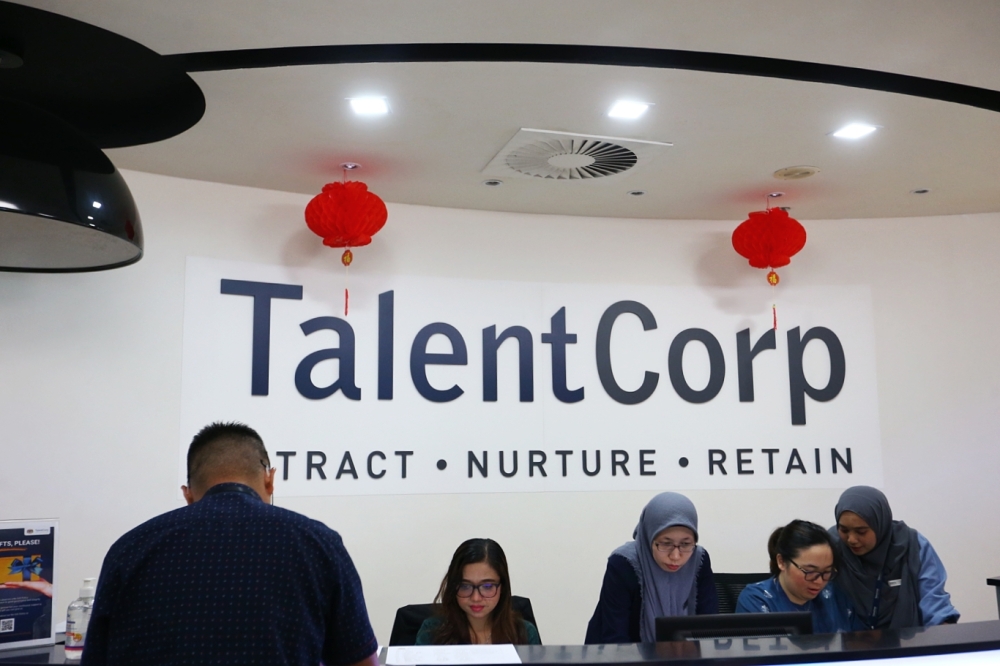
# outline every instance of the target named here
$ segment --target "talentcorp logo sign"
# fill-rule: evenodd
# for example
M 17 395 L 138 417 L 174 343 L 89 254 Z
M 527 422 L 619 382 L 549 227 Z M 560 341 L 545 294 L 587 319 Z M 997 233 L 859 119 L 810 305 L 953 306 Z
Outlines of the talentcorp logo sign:
M 184 480 L 186 447 L 200 427 L 218 420 L 244 421 L 262 434 L 277 472 L 278 492 L 287 495 L 313 495 L 747 488 L 836 488 L 859 484 L 882 485 L 871 297 L 866 287 L 750 289 L 505 282 L 402 276 L 350 276 L 350 314 L 343 316 L 343 273 L 189 258 L 187 262 L 179 474 Z M 771 327 L 772 299 L 778 303 L 778 331 Z

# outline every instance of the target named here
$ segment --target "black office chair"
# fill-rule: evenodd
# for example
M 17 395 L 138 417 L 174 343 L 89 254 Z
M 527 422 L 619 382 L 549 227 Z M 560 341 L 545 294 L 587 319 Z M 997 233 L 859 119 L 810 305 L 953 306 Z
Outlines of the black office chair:
M 739 595 L 744 588 L 749 584 L 765 580 L 771 577 L 771 573 L 714 573 L 714 577 L 718 598 L 719 613 L 734 613 Z
M 401 607 L 397 610 L 389 642 L 389 646 L 411 646 L 415 644 L 417 634 L 422 623 L 434 613 L 435 604 L 412 604 Z M 537 627 L 530 600 L 524 597 L 512 596 L 512 603 L 514 610 L 518 611 L 524 619 Z

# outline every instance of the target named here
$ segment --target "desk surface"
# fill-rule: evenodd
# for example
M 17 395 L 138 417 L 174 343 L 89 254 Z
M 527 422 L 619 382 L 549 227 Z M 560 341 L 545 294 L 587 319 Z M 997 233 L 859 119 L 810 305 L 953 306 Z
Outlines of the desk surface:
M 744 666 L 759 664 L 788 664 L 904 657 L 992 650 L 1000 650 L 1000 621 L 991 621 L 902 630 L 888 630 L 778 638 L 705 639 L 681 642 L 577 646 L 517 646 L 517 651 L 523 663 L 539 666 L 581 665 L 652 666 L 656 664 L 670 666 L 738 664 Z
M 523 663 L 544 666 L 587 664 L 650 666 L 657 663 L 669 666 L 738 664 L 742 666 L 825 662 L 960 653 L 987 650 L 1000 650 L 1000 621 L 991 621 L 902 630 L 889 630 L 779 638 L 713 639 L 669 643 L 574 646 L 516 646 Z M 0 651 L 0 666 L 27 666 L 33 664 L 49 664 L 78 663 L 64 661 L 62 644 L 48 647 Z
M 749 666 L 753 664 L 786 664 L 902 657 L 990 650 L 1000 650 L 1000 621 L 991 621 L 902 630 L 881 630 L 840 634 L 824 634 L 798 637 L 709 639 L 665 643 L 582 646 L 517 646 L 518 652 L 524 664 L 553 665 L 559 663 L 582 664 L 651 665 L 657 663 L 679 666 L 690 664 L 732 663 Z
M 4 650 L 0 650 L 0 666 L 15 666 L 45 664 L 79 664 L 79 660 L 66 660 L 64 654 L 64 648 L 62 644 L 49 646 Z

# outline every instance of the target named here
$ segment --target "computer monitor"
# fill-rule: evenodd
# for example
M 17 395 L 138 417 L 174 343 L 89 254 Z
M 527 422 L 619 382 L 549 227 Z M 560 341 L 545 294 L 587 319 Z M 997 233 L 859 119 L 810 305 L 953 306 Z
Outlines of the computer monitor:
M 787 636 L 792 635 L 812 634 L 812 614 L 808 612 L 774 612 L 770 613 L 749 613 L 656 617 L 656 641 L 675 641 L 710 638 Z

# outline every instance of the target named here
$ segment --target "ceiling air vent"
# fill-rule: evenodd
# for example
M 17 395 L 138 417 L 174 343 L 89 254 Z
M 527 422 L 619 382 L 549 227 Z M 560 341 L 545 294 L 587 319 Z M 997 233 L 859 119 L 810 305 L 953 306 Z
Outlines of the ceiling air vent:
M 624 173 L 643 163 L 671 144 L 667 143 L 528 129 L 522 128 L 494 158 L 482 172 L 489 175 L 506 176 L 517 174 L 529 177 L 556 180 L 583 180 L 616 176 Z
M 776 179 L 787 180 L 796 180 L 810 177 L 820 172 L 820 169 L 816 167 L 803 165 L 788 167 L 775 171 L 773 175 Z

